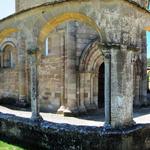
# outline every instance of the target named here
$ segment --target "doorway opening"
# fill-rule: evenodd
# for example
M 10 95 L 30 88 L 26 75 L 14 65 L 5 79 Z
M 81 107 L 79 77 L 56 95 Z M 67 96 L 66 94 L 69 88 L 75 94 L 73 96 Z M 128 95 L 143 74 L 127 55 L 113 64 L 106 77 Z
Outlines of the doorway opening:
M 104 108 L 104 96 L 105 98 L 104 92 L 104 88 L 105 74 L 105 67 L 103 62 L 99 68 L 98 83 L 98 107 L 99 109 Z

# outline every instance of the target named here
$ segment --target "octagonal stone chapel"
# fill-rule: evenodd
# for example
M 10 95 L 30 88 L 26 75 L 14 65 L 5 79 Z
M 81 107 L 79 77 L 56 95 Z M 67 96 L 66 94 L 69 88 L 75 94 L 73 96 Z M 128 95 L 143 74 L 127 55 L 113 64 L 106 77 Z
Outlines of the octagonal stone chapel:
M 114 127 L 133 124 L 133 105 L 136 106 L 148 105 L 150 102 L 147 98 L 147 76 L 146 71 L 147 67 L 146 48 L 146 30 L 150 30 L 150 23 L 148 7 L 148 0 L 56 0 L 16 0 L 16 13 L 4 19 L 0 20 L 0 97 L 1 101 L 9 102 L 12 106 L 17 104 L 21 107 L 27 104 L 31 104 L 32 110 L 32 117 L 35 118 L 39 116 L 39 111 L 60 113 L 66 116 L 79 115 L 100 109 L 104 109 L 105 113 L 105 124 L 109 124 Z

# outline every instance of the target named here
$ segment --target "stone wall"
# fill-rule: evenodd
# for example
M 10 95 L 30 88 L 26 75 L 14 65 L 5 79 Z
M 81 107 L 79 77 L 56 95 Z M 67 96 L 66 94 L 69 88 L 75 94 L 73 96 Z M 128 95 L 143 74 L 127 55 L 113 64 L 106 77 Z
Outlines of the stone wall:
M 56 112 L 60 106 L 61 104 L 61 99 L 64 98 L 65 94 L 63 90 L 64 86 L 65 86 L 64 79 L 64 70 L 66 59 L 65 54 L 66 52 L 65 47 L 67 46 L 66 43 L 66 22 L 62 25 L 57 27 L 56 31 L 53 32 L 49 34 L 48 39 L 48 52 L 46 52 L 46 45 L 44 42 L 44 48 L 42 57 L 40 61 L 39 74 L 39 95 L 40 107 L 42 111 L 47 111 Z M 96 32 L 86 25 L 78 22 L 76 22 L 75 25 L 77 29 L 77 33 L 74 33 L 76 37 L 76 58 L 77 56 L 76 62 L 77 66 L 77 70 L 79 70 L 79 63 L 81 55 L 83 51 L 97 36 Z
M 0 71 L 0 81 L 2 81 L 0 85 L 0 98 L 13 98 L 18 99 L 18 93 L 19 95 L 18 90 L 18 73 L 17 69 L 11 68 L 13 69 L 9 68 L 11 69 L 6 68 L 2 69 Z
M 11 43 L 8 43 L 8 45 L 6 41 L 6 46 L 2 49 L 2 51 L 0 55 L 1 60 L 0 65 L 1 63 L 0 72 L 0 99 L 6 98 L 6 104 L 8 99 L 18 99 L 19 91 L 18 73 L 18 62 L 17 49 L 9 45 Z
M 55 111 L 55 113 L 60 106 L 60 101 L 63 94 L 61 88 L 62 90 L 63 84 L 62 78 L 63 78 L 62 74 L 64 63 L 63 50 L 64 52 L 64 38 L 63 33 L 62 33 L 56 32 L 58 33 L 51 33 L 49 37 L 48 54 L 43 54 L 41 61 L 41 63 L 39 69 L 39 94 L 40 104 L 41 110 L 48 111 Z
M 5 141 L 19 145 L 28 149 L 40 149 L 40 150 L 44 149 L 48 149 L 71 150 L 101 150 L 99 149 L 108 150 L 150 150 L 150 124 L 144 125 L 137 125 L 129 128 L 109 130 L 105 130 L 101 127 L 74 126 L 73 125 L 61 124 L 52 123 L 44 121 L 39 122 L 35 122 L 29 119 L 20 118 L 12 115 L 8 115 L 0 114 L 0 139 Z
M 30 1 L 32 0 L 24 0 L 26 1 L 22 0 L 16 0 L 16 10 L 17 12 L 28 8 L 32 8 L 32 7 L 40 5 L 47 2 L 53 2 L 57 0 L 37 0 L 39 1 L 35 0 Z

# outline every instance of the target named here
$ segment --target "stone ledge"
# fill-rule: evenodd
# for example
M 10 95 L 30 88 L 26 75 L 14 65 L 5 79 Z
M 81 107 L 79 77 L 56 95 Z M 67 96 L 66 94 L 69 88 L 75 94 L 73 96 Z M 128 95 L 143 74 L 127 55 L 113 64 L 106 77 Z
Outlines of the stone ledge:
M 100 127 L 78 126 L 71 125 L 67 124 L 58 124 L 45 121 L 35 122 L 29 119 L 18 117 L 12 115 L 4 114 L 0 113 L 0 139 L 4 140 L 8 142 L 17 144 L 22 146 L 28 149 L 53 149 L 66 150 L 81 150 L 79 149 L 86 150 L 97 150 L 101 149 L 106 150 L 111 148 L 111 150 L 124 150 L 122 148 L 134 150 L 137 146 L 141 150 L 141 148 L 145 150 L 150 149 L 150 124 L 136 125 L 130 128 L 118 129 L 105 130 L 104 128 Z

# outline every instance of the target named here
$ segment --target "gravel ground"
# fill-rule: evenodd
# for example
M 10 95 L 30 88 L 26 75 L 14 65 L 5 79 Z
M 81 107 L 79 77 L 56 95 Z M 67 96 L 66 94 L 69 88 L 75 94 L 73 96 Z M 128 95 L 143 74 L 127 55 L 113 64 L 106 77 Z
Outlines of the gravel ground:
M 65 123 L 75 125 L 97 126 L 103 126 L 104 122 L 104 115 L 103 111 L 100 111 L 93 114 L 80 116 L 81 117 L 63 117 L 62 115 L 49 113 L 40 113 L 44 120 L 51 121 L 49 122 L 61 123 Z M 137 123 L 150 123 L 150 107 L 148 108 L 146 108 L 136 109 L 134 113 L 134 121 Z M 0 112 L 7 114 L 13 114 L 17 116 L 28 118 L 32 117 L 31 116 L 31 112 L 24 111 L 14 110 L 1 106 L 0 107 Z

